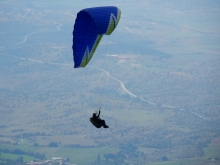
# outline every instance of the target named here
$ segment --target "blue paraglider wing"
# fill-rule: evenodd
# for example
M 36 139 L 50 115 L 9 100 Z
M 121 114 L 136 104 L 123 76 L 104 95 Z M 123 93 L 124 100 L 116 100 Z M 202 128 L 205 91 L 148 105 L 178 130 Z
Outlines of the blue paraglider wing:
M 110 35 L 113 32 L 117 25 L 120 19 L 121 13 L 120 9 L 116 7 L 112 6 L 107 6 L 105 7 L 101 7 L 89 8 L 81 10 L 77 15 L 75 22 L 73 34 L 73 43 L 72 47 L 73 51 L 73 55 L 74 63 L 75 63 L 74 68 L 84 67 L 88 64 L 92 57 L 101 39 L 104 34 Z

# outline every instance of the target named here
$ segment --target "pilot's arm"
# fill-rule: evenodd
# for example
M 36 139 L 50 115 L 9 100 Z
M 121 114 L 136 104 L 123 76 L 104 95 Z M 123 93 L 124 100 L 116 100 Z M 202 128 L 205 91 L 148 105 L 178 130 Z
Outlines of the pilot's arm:
M 99 109 L 99 113 L 97 117 L 98 119 L 100 115 L 100 110 Z

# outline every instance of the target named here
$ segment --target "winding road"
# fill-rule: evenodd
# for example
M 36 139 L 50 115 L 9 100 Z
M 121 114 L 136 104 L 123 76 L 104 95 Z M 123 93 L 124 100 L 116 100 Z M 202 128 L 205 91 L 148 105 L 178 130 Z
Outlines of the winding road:
M 107 76 L 119 82 L 123 90 L 131 96 L 133 97 L 137 97 L 137 96 L 128 90 L 125 86 L 122 81 L 110 75 L 109 72 L 99 68 L 88 67 L 90 68 L 99 70 L 105 73 L 106 73 Z
M 25 35 L 23 41 L 20 42 L 16 44 L 12 45 L 13 46 L 21 45 L 22 44 L 26 42 L 28 38 L 28 36 L 29 36 L 33 35 L 37 33 L 41 33 L 39 32 L 35 32 Z
M 131 30 L 126 26 L 124 27 L 131 33 L 136 34 L 138 33 L 136 33 Z

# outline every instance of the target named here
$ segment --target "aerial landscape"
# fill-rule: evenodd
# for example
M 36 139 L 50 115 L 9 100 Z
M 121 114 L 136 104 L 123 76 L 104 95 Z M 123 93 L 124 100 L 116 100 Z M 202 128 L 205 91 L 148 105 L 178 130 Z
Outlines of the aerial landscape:
M 0 0 L 0 145 L 0 165 L 47 164 L 99 165 L 220 165 L 220 38 L 220 1 L 216 0 L 135 0 L 84 0 L 80 1 L 74 0 L 55 1 L 51 0 L 44 1 L 16 0 Z M 91 60 L 85 68 L 74 68 L 73 53 L 72 49 L 74 24 L 79 11 L 83 9 L 98 6 L 117 6 L 121 11 L 120 21 L 112 34 L 103 36 Z M 109 127 L 97 129 L 88 119 L 101 108 L 101 119 L 105 120 Z

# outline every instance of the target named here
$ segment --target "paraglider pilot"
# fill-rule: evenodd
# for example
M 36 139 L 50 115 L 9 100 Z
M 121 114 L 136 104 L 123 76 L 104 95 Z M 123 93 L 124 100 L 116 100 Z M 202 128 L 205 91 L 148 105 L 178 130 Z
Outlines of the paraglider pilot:
M 100 116 L 100 110 L 99 108 L 99 112 L 97 116 L 96 113 L 93 113 L 92 119 L 91 117 L 90 119 L 91 123 L 96 127 L 99 128 L 103 126 L 105 128 L 109 128 L 108 124 L 107 126 L 104 119 L 103 121 L 99 116 Z

